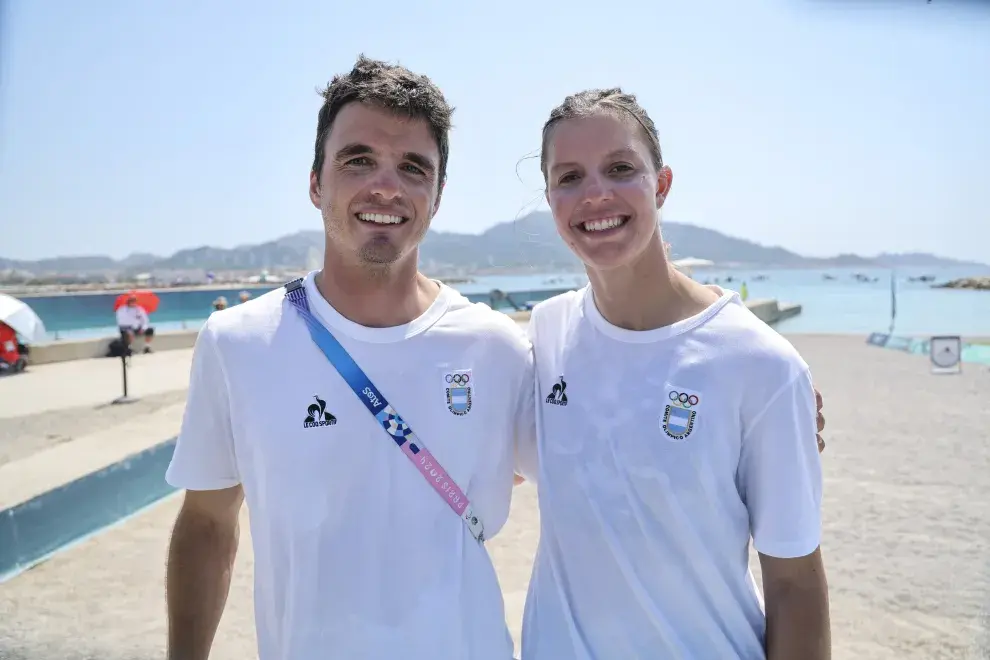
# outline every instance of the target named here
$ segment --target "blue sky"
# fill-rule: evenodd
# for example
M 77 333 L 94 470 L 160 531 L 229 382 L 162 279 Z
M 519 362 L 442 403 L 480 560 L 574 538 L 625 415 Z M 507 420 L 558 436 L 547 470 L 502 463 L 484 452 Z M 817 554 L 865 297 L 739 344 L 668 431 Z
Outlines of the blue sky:
M 396 61 L 433 77 L 456 107 L 448 188 L 433 228 L 475 233 L 518 216 L 540 201 L 542 182 L 534 161 L 517 162 L 538 149 L 540 129 L 550 110 L 568 93 L 590 87 L 619 85 L 637 94 L 658 125 L 666 157 L 676 177 L 664 216 L 813 255 L 923 250 L 990 263 L 990 5 L 978 2 L 759 0 L 627 0 L 623 2 L 394 2 L 222 2 L 105 0 L 90 2 L 6 2 L 0 39 L 0 256 L 23 259 L 72 254 L 164 253 L 205 244 L 228 247 L 321 226 L 306 194 L 319 99 L 314 89 L 350 66 L 358 53 Z

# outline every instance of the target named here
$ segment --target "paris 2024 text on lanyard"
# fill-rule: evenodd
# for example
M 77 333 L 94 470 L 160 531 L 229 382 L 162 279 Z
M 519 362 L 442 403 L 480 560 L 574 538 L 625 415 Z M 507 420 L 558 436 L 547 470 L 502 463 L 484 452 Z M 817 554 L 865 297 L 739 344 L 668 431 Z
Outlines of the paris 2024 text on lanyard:
M 472 536 L 480 542 L 484 543 L 484 527 L 479 517 L 474 513 L 467 497 L 398 413 L 388 402 L 335 337 L 311 312 L 302 278 L 286 284 L 286 297 L 306 323 L 312 339 L 341 376 L 380 424 L 383 429 L 409 459 L 433 488 L 465 523 Z

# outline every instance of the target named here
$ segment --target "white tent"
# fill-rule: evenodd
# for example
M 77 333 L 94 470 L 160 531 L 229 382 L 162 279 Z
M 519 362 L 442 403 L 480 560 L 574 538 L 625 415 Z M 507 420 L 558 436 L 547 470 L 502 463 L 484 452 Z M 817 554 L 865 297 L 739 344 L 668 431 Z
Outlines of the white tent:
M 0 293 L 0 321 L 6 324 L 31 343 L 41 342 L 45 337 L 46 332 L 42 321 L 30 307 L 20 300 L 6 294 Z

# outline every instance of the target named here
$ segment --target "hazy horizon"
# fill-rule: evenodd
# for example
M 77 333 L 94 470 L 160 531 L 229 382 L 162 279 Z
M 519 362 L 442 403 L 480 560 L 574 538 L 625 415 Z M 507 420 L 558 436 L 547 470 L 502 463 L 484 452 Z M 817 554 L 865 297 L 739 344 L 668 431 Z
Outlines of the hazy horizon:
M 36 262 L 44 260 L 93 257 L 108 257 L 118 262 L 134 256 L 149 255 L 158 258 L 168 258 L 181 251 L 207 248 L 229 250 L 244 247 L 253 247 L 261 244 L 273 242 L 303 233 L 321 233 L 321 229 L 311 229 L 304 228 L 252 243 L 242 243 L 224 246 L 207 244 L 191 245 L 166 253 L 160 253 L 149 250 L 139 250 L 121 255 L 113 255 L 109 253 L 87 253 L 50 255 L 28 260 L 16 259 L 0 253 L 0 258 L 19 261 Z M 990 269 L 990 261 L 960 259 L 932 252 L 913 250 L 902 252 L 891 252 L 865 253 L 845 252 L 822 256 L 816 255 L 807 255 L 782 245 L 757 244 L 763 248 L 781 248 L 806 258 L 834 258 L 842 256 L 851 256 L 874 259 L 886 256 L 899 256 L 922 255 L 945 260 L 954 260 L 964 265 L 973 264 Z M 491 227 L 483 228 L 476 232 L 451 232 L 447 230 L 430 228 L 430 231 L 465 234 L 477 236 L 499 224 L 507 224 L 515 220 L 496 224 Z M 538 209 L 529 213 L 549 213 L 549 210 Z M 742 237 L 718 232 L 733 238 L 747 240 Z M 677 224 L 692 224 L 671 220 L 666 222 Z M 554 234 L 555 239 L 560 239 Z

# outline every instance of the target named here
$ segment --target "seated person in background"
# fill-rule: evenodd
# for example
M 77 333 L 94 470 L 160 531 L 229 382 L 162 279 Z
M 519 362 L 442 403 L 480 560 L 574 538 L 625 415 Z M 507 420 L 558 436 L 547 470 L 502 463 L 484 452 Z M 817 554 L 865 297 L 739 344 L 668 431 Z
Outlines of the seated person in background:
M 16 373 L 23 370 L 27 363 L 21 350 L 21 346 L 17 341 L 17 336 L 15 331 L 11 327 L 4 323 L 0 322 L 0 374 L 12 373 Z
M 228 302 L 224 296 L 220 296 L 214 300 L 213 305 L 215 311 L 219 311 L 228 308 Z
M 150 321 L 146 311 L 138 305 L 136 297 L 132 296 L 127 299 L 126 304 L 118 309 L 116 313 L 117 323 L 123 340 L 127 346 L 131 345 L 136 334 L 144 335 L 145 341 L 144 353 L 151 353 L 150 345 L 155 331 L 150 325 Z

